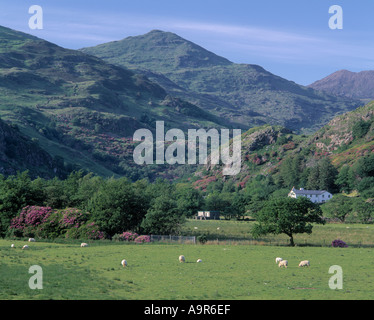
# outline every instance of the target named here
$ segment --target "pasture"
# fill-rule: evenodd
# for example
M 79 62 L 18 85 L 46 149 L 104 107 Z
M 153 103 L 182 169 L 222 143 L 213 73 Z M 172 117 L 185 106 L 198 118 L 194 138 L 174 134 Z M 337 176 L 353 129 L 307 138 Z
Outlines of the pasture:
M 132 244 L 100 241 L 92 242 L 89 247 L 81 248 L 79 243 L 54 243 L 37 241 L 32 243 L 18 240 L 0 240 L 0 300 L 45 300 L 49 299 L 62 300 L 116 300 L 259 300 L 263 299 L 272 300 L 353 300 L 374 299 L 373 248 L 289 247 L 284 246 L 234 245 L 148 244 Z M 328 273 L 331 265 L 340 265 L 343 271 L 343 290 L 333 290 L 329 288 L 328 281 L 333 275 Z M 30 275 L 29 267 L 33 265 L 39 265 L 43 271 L 43 289 L 30 289 L 29 284 Z M 288 269 L 279 268 L 274 261 L 277 255 L 288 260 Z M 298 263 L 305 259 L 310 260 L 311 267 L 299 268 Z M 180 263 L 177 258 L 182 254 L 186 257 L 186 263 Z M 126 259 L 129 265 L 125 268 L 121 266 L 121 259 Z M 29 244 L 29 250 L 21 250 L 23 244 Z M 12 242 L 17 247 L 11 248 Z M 195 263 L 200 258 L 203 262 Z
M 205 234 L 210 241 L 214 242 L 217 238 L 222 243 L 228 243 L 241 241 L 250 244 L 285 245 L 289 245 L 289 239 L 285 234 L 264 236 L 259 239 L 253 239 L 251 231 L 254 221 L 216 220 L 198 220 L 190 219 L 183 227 L 182 231 L 184 235 L 197 235 Z M 348 245 L 357 247 L 364 246 L 369 246 L 374 247 L 374 224 L 354 224 L 328 223 L 324 225 L 314 225 L 312 234 L 295 234 L 294 239 L 296 245 L 320 246 L 330 246 L 332 241 L 336 239 L 344 240 Z

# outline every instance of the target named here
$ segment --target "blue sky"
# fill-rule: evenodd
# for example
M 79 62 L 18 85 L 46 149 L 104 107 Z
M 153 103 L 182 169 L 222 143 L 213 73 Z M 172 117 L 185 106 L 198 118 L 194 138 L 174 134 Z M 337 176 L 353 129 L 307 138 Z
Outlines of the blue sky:
M 255 0 L 232 0 L 228 1 L 196 0 L 183 1 L 175 0 L 108 0 L 104 1 L 60 0 L 0 0 L 0 25 L 35 35 L 64 47 L 75 49 L 142 34 L 154 29 L 173 32 L 203 47 L 236 63 L 258 64 L 275 74 L 303 85 L 309 84 L 341 69 L 347 69 L 351 71 L 374 70 L 374 0 Z M 28 25 L 28 21 L 31 16 L 27 11 L 32 4 L 40 5 L 43 9 L 43 30 L 31 30 Z M 340 5 L 343 10 L 343 30 L 331 30 L 327 24 L 332 15 L 328 12 L 331 5 Z

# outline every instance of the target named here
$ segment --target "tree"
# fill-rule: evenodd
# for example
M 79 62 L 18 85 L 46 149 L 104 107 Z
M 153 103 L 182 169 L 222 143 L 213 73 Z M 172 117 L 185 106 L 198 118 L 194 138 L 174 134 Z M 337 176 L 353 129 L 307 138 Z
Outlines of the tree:
M 129 230 L 137 231 L 146 213 L 146 209 L 145 202 L 141 194 L 135 192 L 131 183 L 125 178 L 116 179 L 112 178 L 101 185 L 99 190 L 95 193 L 87 206 L 87 209 L 92 215 L 93 220 L 96 221 L 100 229 L 111 236 Z
M 371 122 L 369 121 L 360 120 L 353 125 L 352 130 L 352 134 L 355 139 L 357 139 L 361 138 L 366 135 L 369 130 L 371 126 Z
M 313 203 L 309 199 L 302 197 L 296 199 L 287 197 L 283 198 L 272 199 L 266 202 L 262 210 L 261 210 L 255 214 L 256 222 L 252 230 L 253 237 L 257 237 L 261 235 L 272 234 L 286 234 L 290 239 L 290 245 L 294 247 L 294 235 L 300 233 L 312 234 L 313 223 L 324 224 L 325 222 L 322 217 L 322 212 L 318 204 Z
M 229 219 L 231 216 L 231 202 L 230 200 L 231 194 L 226 192 L 227 193 L 223 193 L 216 191 L 215 191 L 211 193 L 205 198 L 205 210 L 210 211 L 219 211 L 225 218 Z
M 155 234 L 159 234 L 163 235 L 168 234 L 177 234 L 180 232 L 181 226 L 185 221 L 184 215 L 179 214 L 175 200 L 170 199 L 167 195 L 162 195 L 156 198 L 152 206 L 148 211 L 144 219 L 141 224 L 141 228 L 142 227 L 146 233 Z
M 337 194 L 330 200 L 322 205 L 322 208 L 323 212 L 326 217 L 339 219 L 342 222 L 344 222 L 347 216 L 352 210 L 352 208 L 353 200 L 349 197 L 339 194 Z
M 303 157 L 299 155 L 295 155 L 297 156 L 286 158 L 282 163 L 279 170 L 280 176 L 280 180 L 282 181 L 282 185 L 285 187 L 291 188 L 293 186 L 299 186 L 301 182 L 301 177 L 305 167 L 303 161 Z
M 354 201 L 353 206 L 353 210 L 356 212 L 357 216 L 361 223 L 368 223 L 370 220 L 374 215 L 374 211 L 372 203 L 368 201 L 366 201 L 361 198 L 358 198 Z
M 344 165 L 340 170 L 340 171 L 335 182 L 336 182 L 336 185 L 338 185 L 341 192 L 350 192 L 352 189 L 352 173 L 351 169 L 349 165 Z
M 333 193 L 337 191 L 337 188 L 335 184 L 335 181 L 338 175 L 338 171 L 331 163 L 330 159 L 326 157 L 322 159 L 312 168 L 311 167 L 310 173 L 308 178 L 307 187 L 308 189 L 317 190 L 326 190 Z
M 200 191 L 187 184 L 176 184 L 175 196 L 179 212 L 187 217 L 192 217 L 197 214 L 198 211 L 201 210 L 204 203 L 203 197 Z
M 319 165 L 319 189 L 322 190 L 326 190 L 332 193 L 333 193 L 337 191 L 337 187 L 335 183 L 336 177 L 338 176 L 338 172 L 337 170 L 332 164 L 330 159 L 326 157 L 321 160 L 320 161 L 318 165 Z
M 39 191 L 36 187 L 32 185 L 31 179 L 29 176 L 28 171 L 24 171 L 26 172 L 19 173 L 15 176 L 10 176 L 5 179 L 1 174 L 0 177 L 0 236 L 5 234 L 6 231 L 9 226 L 11 219 L 15 217 L 21 210 L 24 207 L 28 205 L 41 204 L 37 202 L 40 200 Z

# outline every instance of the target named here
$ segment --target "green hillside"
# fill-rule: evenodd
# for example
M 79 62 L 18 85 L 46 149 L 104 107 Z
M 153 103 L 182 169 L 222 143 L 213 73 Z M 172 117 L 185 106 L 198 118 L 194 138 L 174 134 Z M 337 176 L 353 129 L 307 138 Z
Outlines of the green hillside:
M 63 176 L 65 172 L 64 167 L 59 163 L 58 159 L 54 159 L 45 151 L 39 147 L 37 140 L 32 140 L 21 133 L 19 131 L 18 127 L 14 125 L 9 125 L 0 119 L 0 174 L 5 175 L 15 175 L 19 171 L 23 171 L 28 170 L 31 176 L 39 176 L 45 178 L 51 178 L 55 176 Z
M 248 128 L 265 124 L 280 125 L 299 132 L 312 133 L 319 129 L 336 115 L 354 109 L 360 105 L 359 101 L 327 94 L 310 88 L 304 87 L 275 75 L 256 65 L 233 63 L 208 51 L 203 48 L 172 33 L 154 30 L 146 34 L 108 43 L 89 48 L 83 48 L 82 51 L 97 56 L 111 63 L 135 70 L 142 73 L 165 88 L 167 92 L 180 97 L 195 104 L 200 107 L 235 123 L 237 127 Z
M 155 120 L 165 121 L 166 128 L 170 127 L 183 129 L 192 128 L 225 126 L 226 122 L 204 111 L 192 104 L 168 95 L 163 88 L 147 79 L 144 75 L 136 74 L 132 71 L 106 63 L 102 60 L 78 51 L 65 49 L 46 41 L 0 26 L 0 41 L 2 45 L 0 51 L 0 116 L 6 121 L 17 125 L 22 133 L 37 140 L 42 148 L 72 169 L 81 168 L 103 176 L 122 175 L 132 175 L 136 178 L 149 175 L 161 170 L 160 166 L 152 168 L 131 168 L 133 143 L 132 136 L 137 128 L 154 128 Z
M 374 101 L 365 106 L 336 117 L 315 133 L 309 136 L 296 134 L 289 130 L 281 127 L 267 125 L 260 127 L 254 128 L 242 134 L 242 150 L 241 159 L 242 165 L 240 173 L 235 176 L 222 177 L 222 166 L 214 166 L 208 165 L 200 168 L 189 181 L 197 188 L 210 192 L 217 190 L 223 190 L 230 191 L 247 188 L 248 192 L 259 192 L 258 196 L 264 197 L 274 193 L 286 195 L 293 186 L 297 188 L 327 189 L 334 193 L 341 192 L 359 191 L 365 199 L 374 197 L 373 181 L 374 171 L 373 167 L 374 159 Z M 326 174 L 324 178 L 321 173 Z

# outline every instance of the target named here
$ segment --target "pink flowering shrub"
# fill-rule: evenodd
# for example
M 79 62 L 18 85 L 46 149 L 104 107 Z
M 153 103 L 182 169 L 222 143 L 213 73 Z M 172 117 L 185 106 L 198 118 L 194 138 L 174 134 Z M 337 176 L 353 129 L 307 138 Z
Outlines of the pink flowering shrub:
M 147 243 L 151 242 L 150 237 L 151 236 L 145 235 L 140 235 L 142 236 L 138 236 L 135 240 L 134 242 L 137 243 Z
M 112 238 L 112 240 L 117 241 L 122 241 L 133 242 L 139 235 L 137 233 L 129 231 L 127 231 L 119 234 L 115 234 Z
M 125 241 L 134 241 L 139 235 L 137 233 L 127 232 L 129 231 L 125 232 L 124 232 L 119 236 L 120 240 Z
M 69 228 L 73 227 L 78 228 L 83 224 L 89 219 L 89 214 L 86 212 L 82 212 L 81 210 L 74 208 L 68 208 L 66 209 L 60 210 L 61 218 L 60 222 L 63 227 Z
M 53 211 L 52 208 L 48 207 L 31 206 L 27 206 L 23 208 L 19 216 L 12 219 L 10 227 L 12 229 L 14 229 L 14 235 L 19 236 L 23 235 L 26 236 L 34 236 L 33 232 L 39 228 L 46 222 Z
M 12 219 L 10 228 L 15 236 L 24 237 L 34 236 L 40 238 L 48 238 L 52 239 L 60 237 L 79 239 L 86 239 L 95 240 L 104 238 L 104 233 L 100 231 L 95 222 L 90 221 L 90 214 L 75 208 L 69 208 L 61 210 L 55 210 L 49 207 L 26 206 L 28 207 L 23 208 L 19 216 Z

